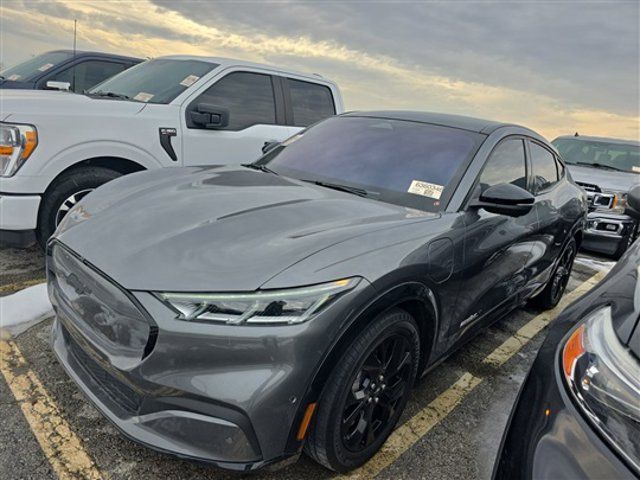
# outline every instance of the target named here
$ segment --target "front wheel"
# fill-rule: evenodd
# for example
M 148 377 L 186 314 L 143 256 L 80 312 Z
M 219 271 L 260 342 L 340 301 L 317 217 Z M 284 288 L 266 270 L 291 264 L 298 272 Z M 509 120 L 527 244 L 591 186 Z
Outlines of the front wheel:
M 85 196 L 101 185 L 122 175 L 118 172 L 103 167 L 79 167 L 63 174 L 51 184 L 45 193 L 38 217 L 38 224 L 37 237 L 40 245 L 44 248 L 48 239 L 54 232 L 57 226 L 71 208 Z
M 577 244 L 575 238 L 571 238 L 563 250 L 552 275 L 543 291 L 533 299 L 532 303 L 536 306 L 545 310 L 553 308 L 558 304 L 565 291 L 569 281 L 573 265 L 577 252 Z
M 404 310 L 394 309 L 376 318 L 347 349 L 328 381 L 319 403 L 317 414 L 305 446 L 305 452 L 319 463 L 334 471 L 345 472 L 362 465 L 376 453 L 393 430 L 406 405 L 417 374 L 420 351 L 419 333 L 414 319 Z

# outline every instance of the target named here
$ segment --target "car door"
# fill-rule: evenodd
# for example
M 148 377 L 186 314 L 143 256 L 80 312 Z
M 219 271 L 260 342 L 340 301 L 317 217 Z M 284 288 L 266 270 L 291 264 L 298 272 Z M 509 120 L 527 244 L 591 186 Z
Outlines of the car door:
M 265 73 L 249 71 L 233 71 L 218 80 L 188 104 L 185 110 L 185 126 L 182 145 L 184 165 L 235 164 L 250 162 L 261 156 L 264 143 L 272 140 L 283 141 L 296 131 L 285 124 L 284 103 L 279 78 Z M 190 121 L 190 112 L 206 110 L 228 112 L 228 124 L 220 127 L 216 126 L 207 127 Z
M 504 183 L 511 183 L 525 189 L 528 185 L 528 168 L 526 157 L 525 139 L 521 137 L 508 137 L 498 143 L 489 155 L 484 166 L 477 179 L 463 216 L 467 231 L 464 246 L 464 269 L 462 273 L 461 288 L 457 308 L 457 317 L 461 319 L 459 326 L 462 334 L 483 319 L 492 318 L 504 311 L 511 309 L 519 303 L 519 293 L 528 281 L 528 273 L 526 268 L 530 260 L 532 248 L 531 237 L 537 227 L 537 213 L 534 207 L 526 214 L 516 217 L 488 212 L 484 209 L 469 205 L 485 190 L 491 186 Z
M 567 216 L 563 215 L 563 205 L 573 198 L 573 193 L 562 188 L 565 174 L 563 165 L 558 160 L 555 153 L 542 144 L 532 139 L 528 139 L 528 145 L 532 171 L 531 193 L 536 197 L 535 205 L 539 222 L 534 238 L 535 244 L 535 255 L 533 269 L 533 275 L 536 282 L 529 288 L 533 290 L 545 282 L 561 251 L 568 232 L 571 228 L 574 220 L 574 215 Z

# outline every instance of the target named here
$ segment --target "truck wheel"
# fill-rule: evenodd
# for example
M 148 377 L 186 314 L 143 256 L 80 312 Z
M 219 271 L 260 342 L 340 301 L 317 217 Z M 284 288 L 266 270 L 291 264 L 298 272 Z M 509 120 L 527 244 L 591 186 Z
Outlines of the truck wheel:
M 377 452 L 394 428 L 406 405 L 417 374 L 420 351 L 419 331 L 414 320 L 405 310 L 395 309 L 381 315 L 362 331 L 361 335 L 350 345 L 330 376 L 317 408 L 317 412 L 304 448 L 306 453 L 323 466 L 338 472 L 346 472 L 363 464 Z
M 57 226 L 69 210 L 86 195 L 101 185 L 122 175 L 118 172 L 102 167 L 79 167 L 63 174 L 51 184 L 45 193 L 39 213 L 37 235 L 40 245 L 44 248 L 48 239 L 54 232 Z

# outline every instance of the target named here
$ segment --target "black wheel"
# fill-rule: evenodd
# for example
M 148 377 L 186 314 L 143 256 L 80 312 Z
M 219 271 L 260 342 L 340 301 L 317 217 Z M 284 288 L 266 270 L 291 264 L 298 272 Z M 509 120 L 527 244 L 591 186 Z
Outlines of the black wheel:
M 543 309 L 549 309 L 553 308 L 558 304 L 564 293 L 568 284 L 577 251 L 577 244 L 573 237 L 563 249 L 560 258 L 552 275 L 543 291 L 533 299 L 532 303 L 536 306 Z
M 93 190 L 103 184 L 122 175 L 114 170 L 100 167 L 79 167 L 60 176 L 46 191 L 39 213 L 37 235 L 40 245 L 44 248 L 48 239 L 62 219 L 71 208 L 85 196 Z
M 623 238 L 617 250 L 613 255 L 614 260 L 619 260 L 633 243 L 635 240 L 637 235 L 638 227 L 637 225 L 633 225 L 629 230 L 627 236 Z
M 363 464 L 377 452 L 392 431 L 405 407 L 416 377 L 420 352 L 419 332 L 414 319 L 405 310 L 395 309 L 377 317 L 349 347 L 330 377 L 322 394 L 315 419 L 312 425 L 304 451 L 323 466 L 338 472 L 346 472 Z

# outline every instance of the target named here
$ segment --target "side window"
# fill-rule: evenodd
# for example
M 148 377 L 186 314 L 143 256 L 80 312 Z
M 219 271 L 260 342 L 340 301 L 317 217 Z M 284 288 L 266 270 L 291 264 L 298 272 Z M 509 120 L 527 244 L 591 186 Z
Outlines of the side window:
M 550 151 L 534 142 L 530 142 L 531 158 L 532 168 L 533 186 L 534 194 L 548 188 L 554 184 L 559 180 L 558 167 L 555 157 Z
M 288 86 L 291 99 L 293 115 L 293 124 L 296 126 L 305 127 L 335 114 L 335 110 L 333 97 L 330 88 L 325 86 L 299 80 L 287 79 Z
M 271 75 L 243 72 L 234 72 L 222 78 L 196 99 L 195 104 L 204 103 L 229 109 L 229 125 L 224 129 L 229 130 L 240 130 L 256 124 L 276 124 L 274 92 Z
M 492 152 L 480 176 L 479 185 L 483 193 L 488 187 L 503 183 L 510 183 L 522 188 L 526 188 L 526 168 L 524 144 L 522 139 L 507 139 L 499 144 Z
M 96 60 L 92 60 L 80 63 L 61 72 L 48 79 L 55 81 L 69 82 L 73 91 L 80 93 L 125 70 L 126 66 L 120 63 L 109 62 Z

